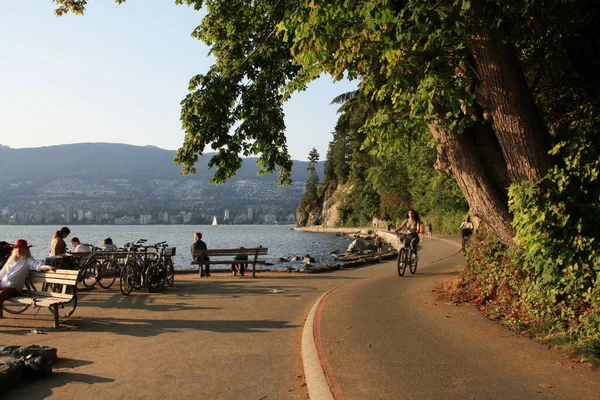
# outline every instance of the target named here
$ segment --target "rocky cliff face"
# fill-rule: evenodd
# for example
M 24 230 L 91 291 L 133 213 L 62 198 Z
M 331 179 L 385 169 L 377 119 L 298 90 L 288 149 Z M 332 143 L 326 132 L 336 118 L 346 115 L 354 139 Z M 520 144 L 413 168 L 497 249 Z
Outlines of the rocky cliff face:
M 329 227 L 337 227 L 341 225 L 341 206 L 351 190 L 351 186 L 347 184 L 345 185 L 330 185 L 326 188 L 322 197 L 318 200 L 309 214 L 302 215 L 299 207 L 296 212 L 297 226 L 302 227 L 318 226 Z

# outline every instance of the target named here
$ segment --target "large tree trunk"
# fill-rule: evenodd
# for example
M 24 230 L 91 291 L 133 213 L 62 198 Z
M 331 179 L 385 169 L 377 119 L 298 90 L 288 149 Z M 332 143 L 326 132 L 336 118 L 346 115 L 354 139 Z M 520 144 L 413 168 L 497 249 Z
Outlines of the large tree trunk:
M 539 181 L 545 174 L 550 162 L 548 154 L 550 136 L 537 108 L 531 90 L 528 86 L 520 64 L 514 49 L 509 42 L 502 27 L 490 27 L 486 32 L 471 38 L 468 42 L 475 64 L 475 71 L 479 79 L 476 100 L 492 115 L 494 130 L 506 161 L 511 182 L 520 182 L 524 180 L 533 183 Z M 473 13 L 480 13 L 483 8 L 482 0 L 474 2 Z
M 506 165 L 503 161 L 500 148 L 490 128 L 480 124 L 476 124 L 459 135 L 451 132 L 439 126 L 430 125 L 430 129 L 438 145 L 438 160 L 435 168 L 444 172 L 451 172 L 454 176 L 470 207 L 472 214 L 483 220 L 505 245 L 509 247 L 514 247 L 514 230 L 511 225 L 511 217 L 508 210 L 506 188 L 502 186 L 502 182 L 506 180 Z

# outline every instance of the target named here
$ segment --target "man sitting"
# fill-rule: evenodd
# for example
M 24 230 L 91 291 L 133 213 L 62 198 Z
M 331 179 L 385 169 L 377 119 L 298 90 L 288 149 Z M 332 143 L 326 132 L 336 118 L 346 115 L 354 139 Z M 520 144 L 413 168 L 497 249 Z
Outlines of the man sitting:
M 71 243 L 73 248 L 73 252 L 76 253 L 90 253 L 91 251 L 90 247 L 88 245 L 84 244 L 81 243 L 78 237 L 74 237 L 71 239 Z

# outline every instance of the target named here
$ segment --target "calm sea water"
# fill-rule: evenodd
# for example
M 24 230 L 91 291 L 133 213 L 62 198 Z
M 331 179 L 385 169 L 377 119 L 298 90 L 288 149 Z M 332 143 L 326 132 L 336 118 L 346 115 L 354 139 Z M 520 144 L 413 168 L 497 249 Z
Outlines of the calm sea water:
M 293 230 L 293 225 L 233 225 L 205 226 L 175 225 L 72 225 L 71 234 L 66 240 L 70 249 L 70 238 L 76 236 L 84 243 L 100 246 L 103 239 L 110 237 L 117 246 L 142 238 L 147 239 L 149 244 L 164 241 L 177 249 L 174 261 L 176 269 L 190 269 L 190 247 L 195 231 L 202 232 L 204 240 L 209 248 L 219 248 L 254 247 L 261 245 L 270 249 L 266 259 L 274 265 L 267 267 L 272 269 L 302 266 L 302 262 L 277 263 L 276 259 L 281 257 L 289 259 L 293 256 L 303 257 L 307 253 L 317 260 L 314 264 L 326 264 L 334 260 L 330 252 L 337 251 L 344 252 L 352 241 L 346 236 L 339 237 L 330 233 L 302 232 Z M 25 238 L 31 246 L 32 255 L 39 260 L 43 260 L 49 253 L 51 238 L 59 226 L 0 225 L 0 240 L 12 243 L 19 238 Z M 218 264 L 215 268 L 228 268 Z

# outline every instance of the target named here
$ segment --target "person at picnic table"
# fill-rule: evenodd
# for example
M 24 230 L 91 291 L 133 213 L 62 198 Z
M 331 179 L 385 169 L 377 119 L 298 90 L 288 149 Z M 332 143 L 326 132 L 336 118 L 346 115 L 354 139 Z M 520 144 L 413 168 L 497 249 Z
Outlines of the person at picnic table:
M 203 250 L 207 250 L 207 246 L 205 242 L 201 240 L 202 238 L 202 233 L 196 232 L 194 235 L 194 241 L 191 246 L 191 250 L 192 256 L 195 262 L 210 261 L 209 257 L 204 256 L 201 261 L 201 257 L 194 257 L 193 255 L 195 251 Z M 199 267 L 200 269 L 200 277 L 204 276 L 211 277 L 210 272 L 209 265 L 207 262 L 204 266 L 204 271 L 201 263 Z
M 45 265 L 32 257 L 30 252 L 28 242 L 24 239 L 17 239 L 13 246 L 11 254 L 4 266 L 0 272 L 0 317 L 2 317 L 2 307 L 5 300 L 16 295 L 21 292 L 24 286 L 25 282 L 29 275 L 30 271 L 48 271 L 55 272 L 56 268 L 53 266 Z
M 242 264 L 232 264 L 231 271 L 232 269 L 232 275 L 237 275 L 238 270 L 240 274 L 240 275 L 244 277 L 244 272 L 247 266 L 248 265 L 244 263 Z M 246 254 L 238 254 L 234 256 L 233 257 L 234 260 L 248 260 L 248 255 Z M 246 249 L 243 247 L 239 247 L 240 251 Z
M 62 227 L 60 230 L 56 231 L 52 238 L 51 242 L 51 246 L 49 256 L 60 256 L 66 254 L 67 246 L 64 239 L 68 237 L 70 233 L 70 229 L 67 227 Z
M 71 243 L 73 248 L 73 252 L 76 253 L 90 253 L 91 251 L 90 247 L 88 245 L 84 244 L 81 243 L 78 237 L 74 237 L 71 239 Z
M 104 251 L 114 251 L 118 250 L 118 246 L 114 245 L 112 240 L 109 236 L 109 238 L 104 239 L 102 243 L 102 247 Z

